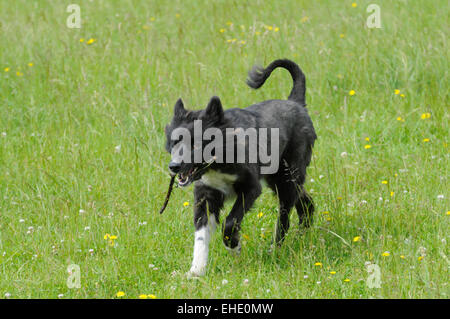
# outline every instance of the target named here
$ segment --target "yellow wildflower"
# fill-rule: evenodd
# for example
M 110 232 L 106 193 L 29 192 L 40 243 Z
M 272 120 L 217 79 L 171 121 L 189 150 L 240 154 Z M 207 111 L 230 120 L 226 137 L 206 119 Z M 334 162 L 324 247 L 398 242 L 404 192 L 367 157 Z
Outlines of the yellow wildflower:
M 389 184 L 387 183 L 389 182 L 385 180 L 384 179 L 381 183 L 385 185 Z
M 424 257 L 423 256 L 419 256 L 418 259 L 418 261 L 421 261 Z
M 352 3 L 352 7 L 355 8 L 357 7 L 357 3 Z
M 353 238 L 353 242 L 357 242 L 361 240 L 361 236 L 356 236 Z
M 31 67 L 34 65 L 31 61 L 29 64 L 28 62 L 28 66 Z
M 370 146 L 372 145 L 368 144 L 364 146 L 365 149 L 369 149 L 372 147 Z
M 392 197 L 393 197 L 395 193 L 392 191 L 390 193 L 391 198 Z
M 7 68 L 4 68 L 4 72 L 9 72 L 10 68 L 9 67 L 5 67 Z
M 429 138 L 425 138 L 424 137 L 423 142 L 428 142 L 431 140 Z
M 429 113 L 424 113 L 421 115 L 421 119 L 427 119 L 431 117 L 431 114 Z
M 304 23 L 308 21 L 310 19 L 306 16 L 305 16 L 301 18 L 301 22 Z
M 148 298 L 152 299 L 156 299 L 158 297 L 154 296 L 156 295 L 150 294 L 149 293 Z
M 316 266 L 322 267 L 324 265 L 320 262 L 317 262 L 313 265 Z
M 243 234 L 243 238 L 247 240 L 249 240 L 249 236 L 245 234 Z
M 117 292 L 116 295 L 117 297 L 121 297 L 125 296 L 125 292 L 121 291 Z
M 224 33 L 226 30 L 223 28 L 222 27 L 219 31 L 220 33 Z
M 345 36 L 346 35 L 342 33 L 339 35 L 340 38 L 344 38 Z
M 23 73 L 19 71 L 17 71 L 16 74 L 18 76 L 23 76 Z
M 347 278 L 342 281 L 346 282 L 350 282 L 350 279 Z
M 261 218 L 263 216 L 263 212 L 259 212 L 257 216 L 259 218 Z
M 104 236 L 104 238 L 105 240 L 109 238 L 110 238 L 110 234 L 106 233 Z
M 178 13 L 176 13 L 175 16 L 176 18 L 180 18 L 182 16 Z
M 141 294 L 140 296 L 139 294 L 139 299 L 147 299 L 147 295 L 145 294 Z
M 274 30 L 274 32 L 278 32 L 279 31 L 279 27 L 275 27 Z
M 400 94 L 400 97 L 404 98 L 405 96 L 405 94 Z
M 448 216 L 450 216 L 450 211 L 447 211 L 446 214 Z
M 86 43 L 89 45 L 95 42 L 95 39 L 94 38 L 90 38 Z
M 400 94 L 400 90 L 399 89 L 395 89 L 394 93 L 397 95 Z
M 350 90 L 349 93 L 350 96 L 352 96 L 356 94 L 357 93 L 353 90 Z
M 405 256 L 404 255 L 400 255 L 401 260 L 402 259 L 405 259 Z
M 385 257 L 389 257 L 390 256 L 390 252 L 386 251 L 382 253 L 382 256 Z
M 186 200 L 183 204 L 184 208 L 185 207 L 189 206 L 189 202 L 187 201 Z
M 370 138 L 368 137 L 365 138 L 366 141 L 370 141 Z
M 335 275 L 336 273 L 336 271 L 330 271 L 330 274 Z
M 243 40 L 240 41 L 241 44 L 245 44 L 246 42 Z
M 81 43 L 85 41 L 85 39 L 84 38 L 80 38 L 79 41 L 80 43 L 81 41 Z

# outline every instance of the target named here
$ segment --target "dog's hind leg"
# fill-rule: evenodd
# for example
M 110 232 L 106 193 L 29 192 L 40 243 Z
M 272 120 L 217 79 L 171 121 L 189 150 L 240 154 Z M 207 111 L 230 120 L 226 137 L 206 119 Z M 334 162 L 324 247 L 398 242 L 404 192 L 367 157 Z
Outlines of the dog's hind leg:
M 301 195 L 298 199 L 295 205 L 299 218 L 299 223 L 300 227 L 304 227 L 307 228 L 311 226 L 313 222 L 314 204 L 312 198 L 306 191 L 303 187 L 299 187 L 299 191 L 301 191 Z
M 208 258 L 209 246 L 209 242 L 219 220 L 219 214 L 224 202 L 224 197 L 223 193 L 203 185 L 195 185 L 194 194 L 195 201 L 194 210 L 195 240 L 192 265 L 190 271 L 187 273 L 188 277 L 196 277 L 205 275 Z
M 293 207 L 297 200 L 298 196 L 295 183 L 292 181 L 288 181 L 284 180 L 277 183 L 276 186 L 276 190 L 279 200 L 279 215 L 277 223 L 275 239 L 277 244 L 281 245 L 290 226 L 290 213 Z

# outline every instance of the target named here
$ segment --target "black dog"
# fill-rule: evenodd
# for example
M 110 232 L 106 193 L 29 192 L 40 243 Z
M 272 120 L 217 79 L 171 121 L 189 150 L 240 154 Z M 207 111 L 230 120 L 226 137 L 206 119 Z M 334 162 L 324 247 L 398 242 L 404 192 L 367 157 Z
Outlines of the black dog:
M 224 111 L 218 97 L 213 97 L 205 110 L 191 111 L 185 110 L 181 98 L 175 103 L 173 120 L 165 129 L 167 139 L 166 148 L 173 156 L 168 168 L 173 175 L 178 174 L 179 186 L 186 186 L 195 181 L 194 194 L 195 200 L 194 211 L 195 237 L 194 256 L 189 275 L 196 276 L 204 275 L 206 269 L 209 243 L 212 232 L 219 221 L 219 214 L 226 198 L 237 198 L 223 225 L 223 239 L 227 249 L 240 253 L 239 231 L 244 214 L 248 211 L 261 193 L 261 179 L 265 180 L 269 186 L 278 196 L 280 205 L 275 239 L 278 244 L 282 243 L 285 233 L 289 227 L 289 213 L 295 205 L 299 218 L 300 225 L 307 227 L 311 224 L 314 207 L 312 200 L 303 187 L 305 181 L 306 169 L 310 162 L 312 150 L 316 137 L 314 128 L 305 106 L 305 77 L 298 65 L 287 59 L 272 62 L 267 68 L 255 67 L 249 72 L 248 85 L 255 89 L 261 87 L 274 69 L 280 67 L 287 69 L 293 78 L 293 88 L 287 100 L 270 100 L 255 104 L 244 109 L 233 108 Z M 272 162 L 278 163 L 278 167 L 268 173 L 263 170 L 267 163 L 259 158 L 255 161 L 241 161 L 237 155 L 239 146 L 243 147 L 249 158 L 254 154 L 252 148 L 272 150 Z M 200 161 L 195 151 L 206 151 L 206 143 L 213 138 L 204 133 L 213 128 L 233 139 L 227 139 L 226 146 L 213 149 L 209 158 L 203 156 Z M 267 129 L 277 132 L 276 136 L 260 137 L 256 142 L 247 135 L 235 145 L 236 138 L 244 129 L 247 133 L 251 130 Z M 195 132 L 195 123 L 201 123 L 200 143 L 191 137 L 199 134 Z M 192 134 L 188 137 L 174 134 L 176 129 L 182 129 Z M 225 163 L 222 157 L 227 157 Z

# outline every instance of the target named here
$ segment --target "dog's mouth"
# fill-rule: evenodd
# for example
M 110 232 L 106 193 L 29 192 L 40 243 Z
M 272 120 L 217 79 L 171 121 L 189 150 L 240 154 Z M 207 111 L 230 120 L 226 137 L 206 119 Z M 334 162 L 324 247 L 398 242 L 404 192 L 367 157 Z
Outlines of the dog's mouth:
M 181 187 L 185 187 L 187 186 L 194 181 L 195 177 L 195 173 L 197 172 L 197 167 L 192 167 L 188 172 L 180 173 L 178 175 L 178 185 Z

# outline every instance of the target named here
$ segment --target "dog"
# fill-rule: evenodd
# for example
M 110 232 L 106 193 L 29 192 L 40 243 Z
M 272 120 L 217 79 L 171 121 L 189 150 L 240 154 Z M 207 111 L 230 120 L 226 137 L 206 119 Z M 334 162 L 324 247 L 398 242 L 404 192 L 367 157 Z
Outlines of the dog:
M 172 121 L 165 127 L 166 141 L 166 149 L 172 156 L 169 166 L 169 170 L 172 176 L 177 176 L 179 186 L 185 187 L 194 182 L 194 215 L 195 239 L 192 265 L 187 275 L 191 277 L 203 276 L 206 272 L 209 244 L 212 235 L 219 222 L 219 214 L 226 200 L 235 199 L 233 207 L 223 223 L 223 241 L 227 249 L 236 254 L 240 253 L 241 248 L 239 234 L 242 220 L 262 191 L 261 181 L 265 181 L 279 198 L 279 213 L 274 241 L 280 246 L 290 225 L 289 218 L 290 212 L 295 205 L 301 227 L 309 227 L 313 220 L 314 204 L 312 198 L 303 187 L 314 144 L 317 137 L 305 104 L 305 77 L 298 64 L 286 59 L 274 60 L 266 69 L 256 65 L 248 74 L 247 85 L 256 90 L 263 85 L 274 69 L 281 68 L 288 70 L 293 80 L 293 87 L 287 100 L 267 100 L 242 109 L 236 108 L 224 110 L 219 98 L 215 96 L 211 98 L 206 108 L 202 110 L 186 110 L 181 99 L 175 103 Z M 236 132 L 249 129 L 257 130 L 270 129 L 278 133 L 276 138 L 269 136 L 250 143 L 247 135 L 239 145 L 251 156 L 250 148 L 265 145 L 261 149 L 272 149 L 272 161 L 279 163 L 275 170 L 264 172 L 265 163 L 259 158 L 254 162 L 238 160 L 236 154 L 237 145 L 228 145 L 228 141 L 235 141 Z M 224 133 L 227 137 L 232 136 L 227 142 L 225 147 L 221 144 L 212 151 L 210 157 L 195 161 L 195 153 L 206 149 L 205 143 L 212 138 L 204 135 L 209 128 Z M 182 138 L 173 133 L 178 129 L 189 132 L 192 137 Z M 218 155 L 227 156 L 227 162 L 218 161 Z M 195 130 L 195 124 L 201 122 L 200 135 Z M 200 138 L 200 143 L 191 138 L 197 134 Z

